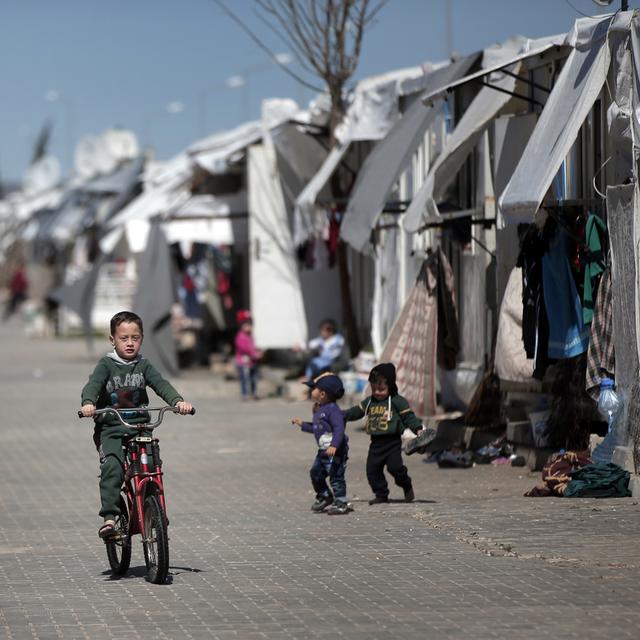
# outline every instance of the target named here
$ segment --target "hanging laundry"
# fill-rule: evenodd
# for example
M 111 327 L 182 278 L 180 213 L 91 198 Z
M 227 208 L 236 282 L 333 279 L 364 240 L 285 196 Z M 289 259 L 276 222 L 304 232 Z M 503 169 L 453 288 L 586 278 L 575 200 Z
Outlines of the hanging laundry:
M 533 364 L 525 352 L 522 338 L 523 286 L 521 269 L 516 267 L 512 271 L 506 287 L 500 309 L 495 348 L 495 371 L 501 380 L 520 382 L 529 381 L 533 374 Z
M 543 292 L 549 326 L 548 354 L 550 358 L 564 359 L 573 357 L 585 352 L 588 346 L 589 329 L 584 325 L 582 307 L 569 260 L 571 242 L 568 233 L 560 226 L 549 242 L 549 247 L 542 260 Z
M 594 315 L 590 330 L 590 337 L 587 355 L 586 390 L 595 402 L 598 398 L 600 381 L 602 377 L 615 377 L 615 354 L 613 338 L 613 312 L 611 278 L 611 271 L 608 267 L 602 274 L 597 294 Z
M 549 331 L 548 321 L 543 292 L 543 256 L 547 247 L 547 241 L 543 233 L 536 225 L 532 224 L 528 227 L 521 240 L 521 248 L 516 265 L 522 269 L 522 338 L 527 359 L 534 360 L 533 378 L 542 379 L 549 363 L 548 349 Z
M 460 346 L 459 339 L 458 316 L 453 271 L 445 254 L 439 246 L 437 252 L 438 283 L 437 287 L 438 309 L 438 363 L 443 369 L 452 370 L 456 368 L 458 354 Z
M 328 262 L 330 267 L 335 266 L 336 262 L 340 232 L 340 227 L 342 219 L 342 213 L 335 210 L 330 213 L 328 232 L 328 236 L 326 242 L 329 257 Z
M 586 250 L 581 251 L 581 260 L 584 273 L 583 298 L 583 320 L 585 324 L 591 323 L 593 319 L 596 295 L 601 276 L 606 266 L 606 248 L 607 226 L 599 216 L 589 214 L 586 225 L 585 236 Z

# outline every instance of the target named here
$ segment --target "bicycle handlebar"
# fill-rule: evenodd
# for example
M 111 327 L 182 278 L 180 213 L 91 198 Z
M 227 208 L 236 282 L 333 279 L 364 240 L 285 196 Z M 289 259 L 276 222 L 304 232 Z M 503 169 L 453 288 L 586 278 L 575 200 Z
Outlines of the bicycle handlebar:
M 105 408 L 96 410 L 94 415 L 102 415 L 110 413 L 116 415 L 122 425 L 131 428 L 143 430 L 153 430 L 162 423 L 163 419 L 164 413 L 168 411 L 179 414 L 179 409 L 168 405 L 161 407 L 152 407 L 125 409 Z M 150 412 L 151 411 L 158 411 L 158 419 L 154 422 L 135 424 L 131 424 L 125 421 L 121 414 Z M 84 416 L 82 411 L 78 411 L 78 418 L 92 417 L 94 416 Z M 188 415 L 195 415 L 195 408 L 192 408 Z

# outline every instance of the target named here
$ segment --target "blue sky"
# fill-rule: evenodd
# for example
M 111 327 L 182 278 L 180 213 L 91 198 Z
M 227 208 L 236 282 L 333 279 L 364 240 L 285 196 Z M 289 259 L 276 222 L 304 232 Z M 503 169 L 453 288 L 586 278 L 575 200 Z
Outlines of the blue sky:
M 48 117 L 54 122 L 50 149 L 68 169 L 72 146 L 70 137 L 99 133 L 112 125 L 132 128 L 144 142 L 152 145 L 161 159 L 170 157 L 200 137 L 205 123 L 207 132 L 228 128 L 259 115 L 261 98 L 290 97 L 305 104 L 313 95 L 269 62 L 265 54 L 210 0 L 22 0 L 0 3 L 0 73 L 2 92 L 0 103 L 0 174 L 3 179 L 18 179 L 26 169 L 37 132 Z M 593 15 L 603 12 L 590 0 L 570 0 L 575 9 L 565 0 L 451 0 L 454 51 L 465 54 L 516 34 L 536 37 L 567 31 L 581 12 Z M 446 0 L 390 0 L 366 35 L 357 78 L 447 57 Z M 224 0 L 278 53 L 287 49 L 255 16 L 253 0 Z M 229 89 L 224 80 L 233 75 L 243 75 L 247 80 L 243 88 Z M 185 110 L 170 115 L 165 108 L 170 102 L 182 102 Z M 45 94 L 52 89 L 59 93 L 58 101 L 45 101 Z M 207 112 L 203 123 L 203 105 Z

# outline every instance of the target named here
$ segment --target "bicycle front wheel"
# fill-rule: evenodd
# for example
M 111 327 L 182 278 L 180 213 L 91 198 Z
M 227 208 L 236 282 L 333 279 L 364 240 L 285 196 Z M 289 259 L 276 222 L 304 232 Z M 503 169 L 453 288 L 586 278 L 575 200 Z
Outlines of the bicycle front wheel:
M 131 540 L 129 522 L 129 515 L 126 500 L 121 499 L 120 507 L 121 513 L 116 519 L 115 530 L 115 535 L 105 540 L 105 544 L 109 563 L 113 574 L 117 576 L 125 574 L 129 568 L 131 559 Z
M 143 543 L 145 559 L 148 571 L 147 577 L 150 582 L 157 584 L 165 583 L 169 567 L 169 554 L 168 537 L 165 517 L 157 496 L 151 495 L 146 498 L 144 505 L 144 520 Z

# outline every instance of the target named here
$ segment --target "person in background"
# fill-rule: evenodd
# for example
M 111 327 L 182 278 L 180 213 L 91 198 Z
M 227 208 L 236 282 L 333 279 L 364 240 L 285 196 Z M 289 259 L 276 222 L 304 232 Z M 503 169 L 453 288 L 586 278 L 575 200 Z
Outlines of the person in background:
M 235 360 L 239 376 L 241 393 L 241 397 L 243 401 L 253 398 L 254 400 L 258 399 L 256 394 L 257 380 L 257 366 L 258 362 L 262 356 L 262 352 L 256 348 L 252 334 L 253 323 L 250 312 L 246 310 L 241 310 L 236 313 L 236 318 L 239 328 L 235 338 Z
M 343 336 L 338 332 L 338 328 L 336 323 L 333 319 L 327 318 L 320 323 L 318 336 L 309 342 L 308 347 L 314 354 L 308 361 L 305 368 L 305 375 L 308 380 L 316 378 L 321 373 L 331 370 L 342 354 L 345 346 L 345 341 Z
M 349 513 L 352 509 L 347 500 L 345 474 L 348 456 L 348 438 L 345 432 L 345 424 L 343 413 L 335 402 L 344 395 L 344 388 L 339 377 L 326 371 L 317 378 L 304 382 L 311 390 L 311 399 L 314 403 L 312 422 L 306 422 L 299 418 L 293 418 L 291 422 L 300 427 L 302 431 L 313 434 L 317 443 L 317 453 L 310 471 L 312 485 L 316 493 L 316 499 L 310 509 L 317 513 L 325 511 L 330 515 L 340 515 Z M 326 481 L 328 476 L 331 487 L 330 491 Z
M 371 438 L 366 465 L 367 478 L 375 497 L 368 504 L 389 503 L 389 489 L 384 473 L 385 466 L 394 479 L 396 484 L 403 489 L 405 502 L 412 502 L 415 498 L 412 481 L 402 460 L 401 435 L 406 427 L 418 435 L 424 428 L 421 422 L 413 412 L 407 400 L 398 393 L 395 366 L 391 363 L 382 363 L 373 368 L 368 377 L 371 387 L 371 395 L 358 404 L 344 412 L 345 422 L 366 418 L 365 429 Z
M 9 292 L 9 298 L 6 305 L 4 313 L 4 320 L 6 320 L 15 313 L 21 304 L 26 300 L 28 287 L 28 282 L 25 271 L 24 264 L 20 262 L 16 266 L 12 274 L 8 284 Z

